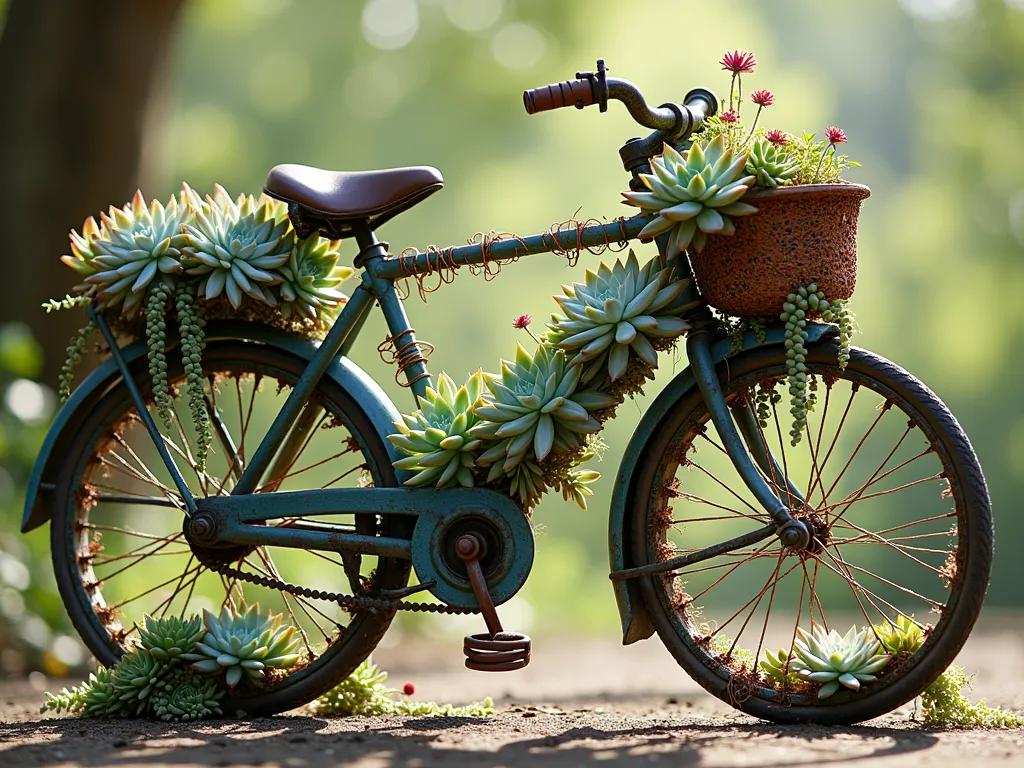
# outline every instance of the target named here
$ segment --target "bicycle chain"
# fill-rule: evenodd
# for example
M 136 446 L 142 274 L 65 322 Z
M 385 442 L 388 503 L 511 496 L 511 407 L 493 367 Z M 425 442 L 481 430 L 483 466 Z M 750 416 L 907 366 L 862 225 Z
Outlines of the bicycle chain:
M 414 603 L 377 597 L 349 595 L 300 587 L 272 577 L 247 573 L 222 563 L 206 562 L 199 558 L 205 567 L 217 573 L 252 584 L 290 593 L 294 596 L 327 601 L 336 603 L 341 607 L 368 610 L 402 610 L 416 612 L 462 615 L 481 613 L 478 608 L 463 608 L 437 603 Z

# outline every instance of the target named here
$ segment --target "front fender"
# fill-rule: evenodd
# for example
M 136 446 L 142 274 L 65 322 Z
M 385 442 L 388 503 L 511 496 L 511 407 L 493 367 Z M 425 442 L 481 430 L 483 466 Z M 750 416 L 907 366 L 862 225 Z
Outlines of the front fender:
M 81 414 L 88 412 L 121 377 L 114 359 L 108 358 L 84 379 L 58 413 L 45 438 L 30 475 L 21 530 L 26 533 L 46 523 L 51 518 L 52 500 L 61 463 L 77 433 Z M 398 411 L 386 394 L 369 375 L 345 357 L 337 357 L 324 375 L 333 379 L 358 402 L 372 422 L 388 450 L 393 461 L 402 456 L 385 437 L 395 431 L 392 423 L 401 419 Z M 207 329 L 208 341 L 238 339 L 284 350 L 308 361 L 319 347 L 317 341 L 265 325 L 239 322 L 211 322 Z M 147 355 L 147 345 L 140 340 L 121 348 L 121 353 L 129 367 Z
M 666 386 L 644 414 L 628 443 L 615 480 L 609 518 L 609 556 L 611 573 L 636 565 L 632 556 L 632 515 L 634 510 L 629 506 L 632 495 L 632 480 L 635 471 L 644 454 L 647 442 L 659 429 L 659 425 L 668 412 L 697 385 L 691 369 L 687 367 Z M 654 633 L 654 628 L 640 595 L 638 584 L 634 579 L 612 582 L 623 631 L 623 644 L 627 645 L 649 637 Z M 761 345 L 753 332 L 744 333 L 742 350 L 759 346 L 784 343 L 784 324 L 774 323 L 765 328 L 765 341 Z M 714 342 L 711 349 L 712 360 L 723 361 L 735 355 L 731 349 L 731 338 L 727 337 Z M 808 341 L 815 341 L 835 331 L 835 326 L 809 323 L 806 330 Z

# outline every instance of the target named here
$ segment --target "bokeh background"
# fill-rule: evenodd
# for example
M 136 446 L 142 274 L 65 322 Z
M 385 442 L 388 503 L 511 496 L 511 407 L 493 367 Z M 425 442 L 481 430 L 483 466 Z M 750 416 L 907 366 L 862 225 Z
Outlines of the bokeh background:
M 351 170 L 429 163 L 443 170 L 447 188 L 380 230 L 395 250 L 463 242 L 478 231 L 536 233 L 564 219 L 620 216 L 619 192 L 627 182 L 615 150 L 639 131 L 618 103 L 607 112 L 566 110 L 530 117 L 522 110 L 521 90 L 569 78 L 603 56 L 616 76 L 635 81 L 653 104 L 679 99 L 697 84 L 725 93 L 729 81 L 716 63 L 727 48 L 754 51 L 759 66 L 743 83 L 777 94 L 763 124 L 795 131 L 840 124 L 851 137 L 847 152 L 864 165 L 847 176 L 873 188 L 861 219 L 859 284 L 854 303 L 863 331 L 857 342 L 904 365 L 931 386 L 958 416 L 980 456 L 993 496 L 999 542 L 987 610 L 1022 607 L 1022 569 L 1013 545 L 1024 536 L 1024 354 L 1024 0 L 862 0 L 856 3 L 757 2 L 462 0 L 0 0 L 0 219 L 4 292 L 0 317 L 0 674 L 61 673 L 85 661 L 52 585 L 47 530 L 18 534 L 26 477 L 55 406 L 53 390 L 67 340 L 81 318 L 45 316 L 38 304 L 71 288 L 73 274 L 59 263 L 68 230 L 111 203 L 123 204 L 139 186 L 148 197 L 174 194 L 183 179 L 204 192 L 220 181 L 233 193 L 258 192 L 270 167 L 284 161 Z M 616 638 L 618 622 L 607 578 L 606 515 L 610 483 L 603 479 L 587 512 L 553 498 L 539 507 L 536 568 L 507 623 L 535 634 L 580 632 Z M 489 284 L 466 273 L 422 303 L 413 295 L 407 309 L 420 335 L 438 345 L 430 366 L 459 378 L 482 365 L 492 370 L 515 349 L 514 315 L 548 316 L 557 284 L 580 278 L 557 255 L 523 260 Z M 610 477 L 640 413 L 682 364 L 666 358 L 656 382 L 607 429 L 603 468 Z M 385 329 L 375 317 L 352 354 L 406 410 L 413 404 L 375 353 Z M 403 631 L 433 632 L 435 624 L 409 624 Z M 599 260 L 584 253 L 579 269 Z

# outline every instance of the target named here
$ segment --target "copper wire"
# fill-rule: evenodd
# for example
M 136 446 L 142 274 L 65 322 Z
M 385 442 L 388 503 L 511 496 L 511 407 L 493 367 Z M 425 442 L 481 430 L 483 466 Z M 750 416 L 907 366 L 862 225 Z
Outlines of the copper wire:
M 427 341 L 415 339 L 414 329 L 408 328 L 393 337 L 389 336 L 376 347 L 383 362 L 388 365 L 397 364 L 398 368 L 395 374 L 396 383 L 400 386 L 408 388 L 421 379 L 428 378 L 430 374 L 426 369 L 427 357 L 435 351 L 434 345 Z M 419 363 L 424 363 L 424 371 L 411 379 L 404 381 L 400 378 L 406 370 Z M 407 334 L 410 338 L 400 345 L 396 341 Z
M 453 254 L 456 246 L 442 248 L 430 244 L 424 252 L 414 247 L 405 248 L 398 256 L 401 273 L 399 290 L 403 301 L 411 295 L 408 279 L 414 279 L 417 284 L 417 292 L 421 300 L 426 304 L 428 294 L 437 290 L 443 285 L 453 282 L 460 265 L 455 263 Z M 570 267 L 575 267 L 583 250 L 598 256 L 606 251 L 621 252 L 629 245 L 625 227 L 626 220 L 623 216 L 615 220 L 619 226 L 619 238 L 606 236 L 604 242 L 594 246 L 584 246 L 581 233 L 588 227 L 607 223 L 598 219 L 577 220 L 575 215 L 568 220 L 553 223 L 541 237 L 544 244 L 552 253 L 564 257 Z M 476 233 L 467 240 L 467 245 L 479 245 L 481 263 L 466 265 L 472 275 L 481 275 L 489 282 L 498 276 L 504 264 L 513 263 L 529 252 L 523 236 L 512 233 L 491 231 Z M 523 250 L 521 255 L 517 246 L 515 255 L 492 260 L 491 251 L 495 244 L 507 240 L 516 240 Z M 575 243 L 568 247 L 562 246 L 558 236 L 566 232 L 575 232 Z M 423 271 L 415 268 L 416 258 L 426 256 L 427 266 Z M 436 284 L 427 283 L 431 276 L 437 276 Z

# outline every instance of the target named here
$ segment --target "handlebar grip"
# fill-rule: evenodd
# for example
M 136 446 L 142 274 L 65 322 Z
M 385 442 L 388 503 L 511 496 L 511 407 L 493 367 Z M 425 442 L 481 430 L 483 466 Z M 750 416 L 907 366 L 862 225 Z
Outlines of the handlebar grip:
M 524 91 L 524 105 L 528 114 L 534 114 L 540 112 L 568 106 L 575 106 L 581 109 L 595 102 L 592 85 L 590 79 L 576 79 Z

